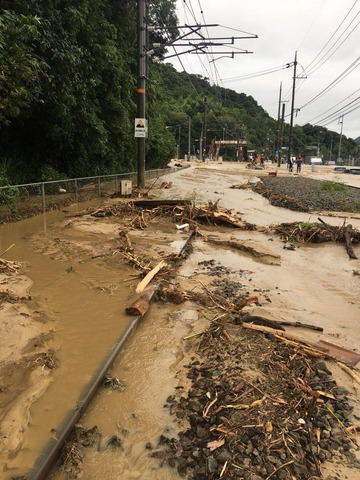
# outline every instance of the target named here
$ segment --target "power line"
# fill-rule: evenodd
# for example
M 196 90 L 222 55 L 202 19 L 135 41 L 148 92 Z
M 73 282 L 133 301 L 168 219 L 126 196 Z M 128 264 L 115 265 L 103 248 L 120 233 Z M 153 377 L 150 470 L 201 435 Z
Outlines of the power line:
M 359 91 L 360 91 L 360 88 L 350 94 L 342 100 L 325 111 L 315 117 L 308 122 L 309 123 L 310 123 L 323 115 L 331 110 L 345 101 L 353 95 Z
M 343 116 L 347 115 L 353 112 L 354 111 L 358 110 L 360 107 L 360 105 L 351 110 L 341 115 Z M 323 125 L 321 125 L 321 127 L 325 127 L 335 122 L 334 121 L 334 120 L 331 121 Z M 315 125 L 317 125 L 316 123 Z
M 228 83 L 240 80 L 245 80 L 254 78 L 266 75 L 277 72 L 290 67 L 292 63 L 289 63 L 284 65 L 266 70 L 261 71 L 248 74 L 241 75 L 239 76 L 226 78 L 221 80 L 224 83 Z
M 326 43 L 319 52 L 310 63 L 306 68 L 305 71 L 307 71 L 309 70 L 311 66 L 321 54 L 330 42 L 334 37 L 342 25 L 345 21 L 347 17 L 348 17 L 358 1 L 359 0 L 355 0 L 354 4 L 352 6 L 347 13 L 334 32 Z
M 300 110 L 303 109 L 318 99 L 330 90 L 347 77 L 350 73 L 357 68 L 359 64 L 356 63 L 360 60 L 360 56 L 350 65 L 334 80 L 328 85 L 319 93 L 314 97 L 311 99 L 306 103 L 300 107 Z
M 332 117 L 337 117 L 342 114 L 345 110 L 347 108 L 351 105 L 355 103 L 355 102 L 359 102 L 360 97 L 357 97 L 357 98 L 345 105 L 336 111 L 328 115 L 317 122 L 317 124 L 323 123 L 323 122 Z

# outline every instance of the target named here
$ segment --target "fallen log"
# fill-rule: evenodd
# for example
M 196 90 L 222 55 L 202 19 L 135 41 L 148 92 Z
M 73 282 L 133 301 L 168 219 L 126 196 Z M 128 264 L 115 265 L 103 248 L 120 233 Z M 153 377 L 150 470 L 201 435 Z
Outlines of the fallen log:
M 153 209 L 162 206 L 170 206 L 185 205 L 189 205 L 191 204 L 191 200 L 169 200 L 171 199 L 167 200 L 163 199 L 165 200 L 138 200 L 132 201 L 133 205 L 140 208 L 147 209 Z
M 131 305 L 125 309 L 126 313 L 131 316 L 143 316 L 149 308 L 149 304 L 150 300 L 148 295 L 145 294 L 140 297 Z
M 353 259 L 357 259 L 357 257 L 355 253 L 351 244 L 351 237 L 352 225 L 350 224 L 348 224 L 345 229 L 344 236 L 345 234 L 345 238 L 346 250 L 349 256 L 349 258 Z
M 159 264 L 150 271 L 141 281 L 136 288 L 136 293 L 141 293 L 146 287 L 157 273 L 163 268 L 167 265 L 165 261 L 162 260 Z

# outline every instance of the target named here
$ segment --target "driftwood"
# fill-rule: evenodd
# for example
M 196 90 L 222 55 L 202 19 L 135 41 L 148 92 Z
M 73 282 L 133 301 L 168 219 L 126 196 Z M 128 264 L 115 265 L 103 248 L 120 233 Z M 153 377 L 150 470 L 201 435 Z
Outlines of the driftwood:
M 200 220 L 204 221 L 205 220 L 214 222 L 215 221 L 238 228 L 244 229 L 249 228 L 249 223 L 239 220 L 232 216 L 224 212 L 217 212 L 209 210 L 202 209 L 198 209 L 198 210 L 194 212 L 193 220 Z
M 285 330 L 280 324 L 280 322 L 274 321 L 261 316 L 245 315 L 247 316 L 239 317 L 235 320 L 235 324 L 249 323 L 257 325 L 260 325 L 272 328 L 276 330 L 278 330 L 285 331 Z
M 337 362 L 338 365 L 346 372 L 360 385 L 360 377 L 351 369 L 347 366 L 340 362 Z
M 297 322 L 285 321 L 277 321 L 277 322 L 279 325 L 290 326 L 296 327 L 309 329 L 317 331 L 322 332 L 324 331 L 323 327 L 321 327 L 309 324 L 305 324 L 301 322 L 295 321 Z
M 132 202 L 135 207 L 139 207 L 145 209 L 152 209 L 163 206 L 169 206 L 186 205 L 190 205 L 192 201 L 188 200 L 182 200 L 178 199 L 180 200 L 136 200 Z
M 150 300 L 148 295 L 145 294 L 140 297 L 131 305 L 125 309 L 125 310 L 128 315 L 135 316 L 141 316 L 145 314 L 149 307 L 149 304 Z
M 141 281 L 136 288 L 136 293 L 141 293 L 146 287 L 157 273 L 163 268 L 167 265 L 165 261 L 161 261 L 158 265 L 151 270 Z
M 11 248 L 15 246 L 15 244 L 13 244 L 9 246 L 6 250 L 1 253 L 0 252 L 0 257 L 3 257 L 4 254 L 8 252 Z
M 353 259 L 357 259 L 357 257 L 355 253 L 351 244 L 351 237 L 352 225 L 350 224 L 348 224 L 345 229 L 345 234 L 344 232 L 345 238 L 346 250 L 349 256 L 349 258 Z
M 320 347 L 319 345 L 312 342 L 308 341 L 286 332 L 283 332 L 267 327 L 244 323 L 243 327 L 248 329 L 253 330 L 259 331 L 263 333 L 269 333 L 273 335 L 277 338 L 281 340 L 289 343 L 296 344 L 300 347 L 306 350 L 306 352 L 311 354 L 315 356 L 324 356 L 332 359 L 336 358 L 328 353 L 328 349 Z

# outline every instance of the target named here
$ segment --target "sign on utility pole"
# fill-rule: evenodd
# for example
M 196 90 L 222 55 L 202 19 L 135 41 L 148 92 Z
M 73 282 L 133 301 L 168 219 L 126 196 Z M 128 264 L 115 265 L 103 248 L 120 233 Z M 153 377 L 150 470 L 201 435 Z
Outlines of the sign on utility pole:
M 135 118 L 134 130 L 134 134 L 135 138 L 147 138 L 147 120 L 144 118 Z

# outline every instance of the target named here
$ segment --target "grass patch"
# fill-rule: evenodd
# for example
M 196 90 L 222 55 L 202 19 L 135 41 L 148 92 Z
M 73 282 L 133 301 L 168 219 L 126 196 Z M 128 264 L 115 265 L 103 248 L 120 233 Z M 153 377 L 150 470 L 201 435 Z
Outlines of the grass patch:
M 335 192 L 336 191 L 345 192 L 349 190 L 348 186 L 341 183 L 338 183 L 333 181 L 329 181 L 325 180 L 326 181 L 320 181 L 319 184 L 318 189 L 321 191 Z
M 308 222 L 300 222 L 299 224 L 299 228 L 303 230 L 311 230 L 317 227 L 318 225 L 319 224 Z
M 351 202 L 352 203 L 347 202 L 344 207 L 345 211 L 347 211 L 351 212 L 356 213 L 360 212 L 360 200 L 355 200 L 357 201 Z

